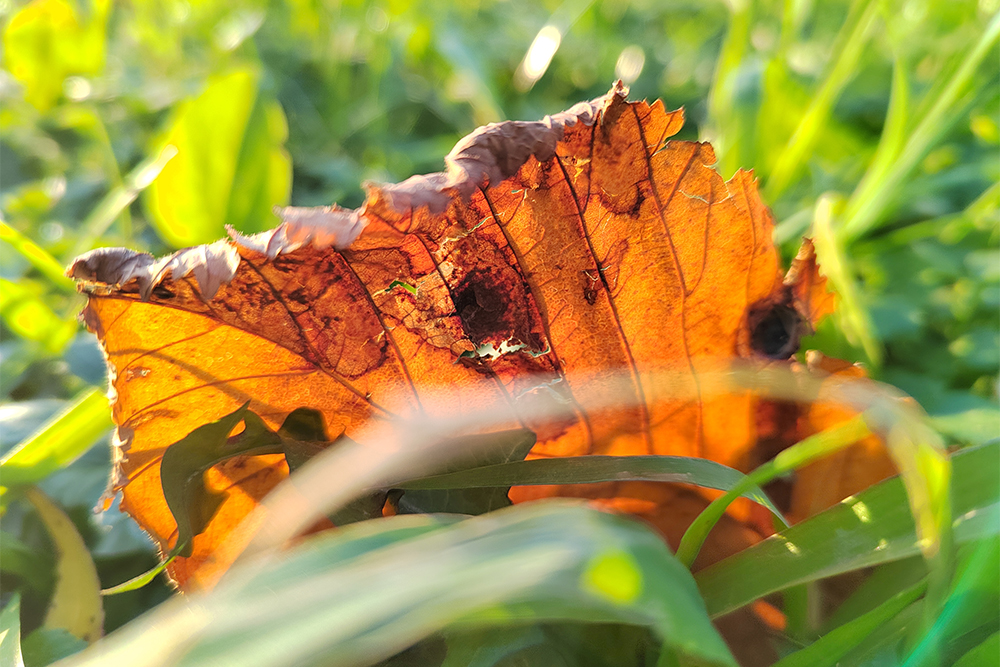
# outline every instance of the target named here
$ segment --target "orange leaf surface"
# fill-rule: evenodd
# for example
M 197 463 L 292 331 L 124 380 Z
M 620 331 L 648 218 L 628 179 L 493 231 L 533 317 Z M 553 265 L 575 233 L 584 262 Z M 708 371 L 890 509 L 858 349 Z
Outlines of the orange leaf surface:
M 372 418 L 492 408 L 538 433 L 532 456 L 667 454 L 704 457 L 744 470 L 756 462 L 764 403 L 751 392 L 702 396 L 699 375 L 737 359 L 788 365 L 802 335 L 834 307 L 808 242 L 783 281 L 770 218 L 751 173 L 739 172 L 727 183 L 712 168 L 716 157 L 707 143 L 670 140 L 683 124 L 682 111 L 667 112 L 661 103 L 627 102 L 620 83 L 608 95 L 537 122 L 506 122 L 483 127 L 461 141 L 446 159 L 446 171 L 386 186 L 371 186 L 361 209 L 285 209 L 275 230 L 189 249 L 161 259 L 122 249 L 101 249 L 80 257 L 69 270 L 91 296 L 83 317 L 104 345 L 112 372 L 114 420 L 118 426 L 115 489 L 124 491 L 122 507 L 168 550 L 177 532 L 160 487 L 159 462 L 164 450 L 198 426 L 232 412 L 245 402 L 274 429 L 299 406 L 321 410 L 331 433 L 355 434 Z M 195 538 L 191 557 L 175 559 L 169 573 L 184 587 L 209 586 L 230 564 L 212 559 L 213 548 L 288 472 L 281 455 L 236 458 L 214 467 L 206 477 L 211 490 L 227 494 L 206 532 Z M 648 483 L 616 483 L 584 488 L 513 488 L 515 502 L 558 493 L 601 497 L 605 505 L 646 516 L 672 541 L 708 500 L 696 490 Z M 791 406 L 779 424 L 770 424 L 770 445 L 788 446 L 809 429 L 823 428 L 847 417 Z M 715 531 L 706 550 L 711 560 L 760 538 L 752 528 L 730 517 L 731 529 Z M 552 424 L 522 418 L 518 407 L 548 401 L 576 406 L 574 418 Z M 620 407 L 593 417 L 582 406 L 598 403 L 609 391 L 619 392 Z M 681 376 L 681 392 L 652 380 L 656 370 Z M 831 493 L 858 490 L 851 478 Z M 625 391 L 618 380 L 624 371 L 631 379 Z

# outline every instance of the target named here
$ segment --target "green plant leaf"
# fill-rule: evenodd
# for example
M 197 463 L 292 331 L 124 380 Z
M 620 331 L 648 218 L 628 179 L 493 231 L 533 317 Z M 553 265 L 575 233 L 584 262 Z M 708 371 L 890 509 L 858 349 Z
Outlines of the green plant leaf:
M 65 410 L 47 422 L 39 431 L 6 454 L 0 461 L 0 475 L 5 486 L 29 484 L 37 482 L 68 465 L 88 450 L 112 426 L 106 396 L 103 391 L 94 388 L 84 392 Z
M 885 481 L 821 513 L 727 559 L 698 572 L 696 578 L 710 613 L 714 617 L 739 608 L 767 594 L 798 584 L 919 554 L 921 550 L 902 481 L 897 477 Z M 1000 443 L 993 443 L 957 452 L 952 457 L 954 477 L 964 482 L 952 488 L 955 542 L 961 543 L 996 534 L 1000 528 Z
M 497 487 L 599 483 L 613 481 L 649 481 L 691 484 L 707 488 L 728 491 L 746 477 L 740 472 L 709 460 L 690 457 L 662 456 L 580 456 L 561 458 L 532 460 L 485 466 L 412 480 L 399 485 L 403 490 L 428 489 L 469 489 L 485 487 Z M 768 508 L 775 516 L 784 521 L 779 511 L 759 487 L 753 486 L 744 492 L 744 496 Z
M 451 523 L 425 516 L 401 516 L 357 524 L 306 540 L 277 558 L 232 571 L 212 592 L 165 606 L 106 642 L 104 654 L 72 661 L 68 665 L 93 665 L 113 654 L 119 664 L 159 665 L 159 658 L 148 656 L 148 639 L 155 633 L 160 641 L 169 641 L 181 666 L 223 661 L 248 667 L 332 660 L 341 665 L 362 665 L 380 661 L 445 628 L 492 628 L 552 622 L 621 623 L 650 627 L 666 647 L 688 664 L 736 666 L 734 661 L 708 619 L 690 574 L 673 557 L 660 538 L 641 523 L 567 502 L 538 502 Z M 195 604 L 201 621 L 196 629 L 178 622 L 194 608 Z M 413 531 L 400 540 L 400 530 Z
M 179 105 L 159 145 L 172 145 L 178 152 L 144 193 L 151 220 L 162 238 L 177 248 L 211 242 L 223 235 L 226 223 L 243 232 L 259 231 L 274 226 L 273 206 L 287 204 L 291 183 L 291 162 L 283 145 L 288 135 L 284 114 L 279 105 L 259 90 L 259 73 L 242 67 L 221 76 L 210 77 L 202 94 Z
M 84 541 L 67 515 L 43 493 L 35 487 L 29 487 L 23 492 L 38 513 L 54 545 L 57 556 L 57 576 L 55 588 L 43 626 L 49 628 L 62 628 L 79 638 L 88 642 L 94 642 L 103 634 L 104 613 L 100 593 L 100 582 L 93 561 Z
M 16 592 L 11 598 L 0 614 L 0 664 L 16 667 L 24 667 L 22 656 L 20 637 L 20 595 Z
M 403 494 L 396 501 L 397 511 L 402 514 L 439 512 L 478 515 L 511 505 L 508 495 L 510 484 L 478 487 L 461 486 L 449 488 L 433 487 L 421 489 L 402 484 Z M 448 466 L 443 474 L 455 473 L 465 468 L 480 469 L 484 466 L 493 466 L 522 461 L 536 442 L 536 435 L 530 430 L 518 429 L 516 430 L 468 436 L 455 439 L 454 444 L 448 444 L 449 451 L 472 451 L 476 453 L 471 460 L 467 457 Z M 468 446 L 460 443 L 475 440 Z

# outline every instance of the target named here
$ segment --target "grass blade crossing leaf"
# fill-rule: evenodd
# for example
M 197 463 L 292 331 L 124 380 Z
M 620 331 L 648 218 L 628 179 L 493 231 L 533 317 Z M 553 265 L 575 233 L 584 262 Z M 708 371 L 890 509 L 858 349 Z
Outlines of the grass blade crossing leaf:
M 690 575 L 673 557 L 660 538 L 640 523 L 568 502 L 544 502 L 518 506 L 446 525 L 429 517 L 402 516 L 358 524 L 310 539 L 278 557 L 235 570 L 212 591 L 170 604 L 106 642 L 104 653 L 72 659 L 67 665 L 151 667 L 168 663 L 168 657 L 148 651 L 147 637 L 159 632 L 158 641 L 169 641 L 174 652 L 169 662 L 187 665 L 221 662 L 259 667 L 335 658 L 338 666 L 366 665 L 384 659 L 444 628 L 485 628 L 555 621 L 631 624 L 650 627 L 671 651 L 690 664 L 736 667 L 734 661 L 709 621 Z M 400 529 L 412 531 L 405 539 L 395 539 Z
M 773 479 L 850 445 L 871 434 L 863 418 L 859 416 L 839 426 L 811 437 L 778 454 L 774 459 L 746 476 L 719 498 L 715 500 L 698 516 L 685 533 L 677 551 L 678 560 L 690 567 L 695 560 L 709 532 L 717 523 L 733 500 L 757 485 L 765 484 Z
M 582 456 L 556 459 L 541 459 L 472 468 L 459 472 L 437 475 L 409 481 L 398 486 L 403 489 L 458 489 L 531 485 L 582 484 L 615 481 L 651 481 L 690 484 L 713 489 L 728 491 L 745 479 L 744 475 L 733 469 L 706 459 L 669 456 Z M 758 486 L 752 485 L 741 494 L 766 507 L 782 521 L 781 513 Z
M 897 477 L 881 483 L 732 557 L 700 571 L 696 576 L 711 616 L 718 616 L 743 606 L 764 595 L 801 583 L 920 554 L 921 550 L 913 518 L 909 510 L 902 481 Z M 996 534 L 1000 525 L 1000 441 L 955 453 L 952 458 L 955 477 L 965 483 L 952 489 L 955 542 L 962 543 Z M 800 544 L 809 545 L 809 551 L 801 550 Z

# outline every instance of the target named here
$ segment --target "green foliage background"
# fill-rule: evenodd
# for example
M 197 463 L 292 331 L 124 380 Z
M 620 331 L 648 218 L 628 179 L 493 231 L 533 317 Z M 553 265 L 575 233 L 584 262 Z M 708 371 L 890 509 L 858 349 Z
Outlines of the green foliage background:
M 272 205 L 361 204 L 363 180 L 393 181 L 437 169 L 455 141 L 481 124 L 506 119 L 534 119 L 604 93 L 618 75 L 629 79 L 633 98 L 662 98 L 669 108 L 685 106 L 688 120 L 681 137 L 712 140 L 725 178 L 740 166 L 754 169 L 778 223 L 777 238 L 787 256 L 805 233 L 816 237 L 821 263 L 842 295 L 841 310 L 804 347 L 867 363 L 873 375 L 915 396 L 950 445 L 968 448 L 1000 435 L 997 383 L 1000 360 L 1000 73 L 997 0 L 960 0 L 657 2 L 642 0 L 338 2 L 330 1 L 100 0 L 0 1 L 4 53 L 0 81 L 0 208 L 3 218 L 0 252 L 0 447 L 8 451 L 72 405 L 71 420 L 56 421 L 29 442 L 54 456 L 5 460 L 0 479 L 5 486 L 35 482 L 72 517 L 107 587 L 141 572 L 157 562 L 150 543 L 117 511 L 93 515 L 111 465 L 105 444 L 109 418 L 99 394 L 105 386 L 103 361 L 94 341 L 74 319 L 83 301 L 60 271 L 74 256 L 93 247 L 122 245 L 158 253 L 223 237 L 225 224 L 247 232 L 275 226 Z M 0 581 L 4 606 L 19 591 L 22 629 L 41 626 L 53 588 L 55 559 L 49 539 L 31 506 L 6 494 L 0 536 Z M 105 598 L 106 630 L 118 627 L 169 596 L 158 582 L 137 592 Z M 542 27 L 553 26 L 562 37 L 550 66 L 532 87 L 517 84 L 519 66 Z

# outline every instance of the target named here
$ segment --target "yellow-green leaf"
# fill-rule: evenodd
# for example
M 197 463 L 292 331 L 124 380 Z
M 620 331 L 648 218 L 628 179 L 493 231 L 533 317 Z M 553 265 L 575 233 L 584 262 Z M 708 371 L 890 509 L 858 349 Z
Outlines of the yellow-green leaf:
M 92 643 L 102 636 L 104 616 L 100 583 L 95 566 L 86 545 L 70 519 L 53 501 L 36 487 L 29 487 L 24 494 L 35 508 L 47 530 L 57 552 L 57 580 L 51 603 L 44 622 L 45 627 L 65 629 L 73 635 Z
M 210 79 L 201 95 L 180 104 L 161 140 L 160 146 L 173 145 L 177 151 L 176 157 L 168 163 L 146 192 L 145 202 L 152 221 L 162 238 L 178 248 L 211 241 L 224 234 L 225 223 L 247 233 L 273 227 L 272 206 L 287 204 L 291 183 L 291 162 L 283 146 L 288 133 L 285 117 L 280 105 L 259 91 L 259 73 L 244 67 Z

